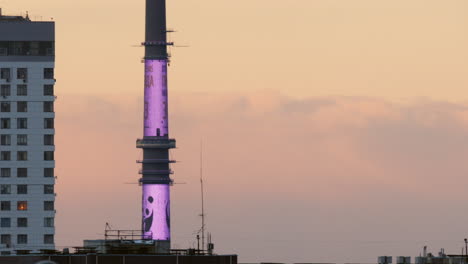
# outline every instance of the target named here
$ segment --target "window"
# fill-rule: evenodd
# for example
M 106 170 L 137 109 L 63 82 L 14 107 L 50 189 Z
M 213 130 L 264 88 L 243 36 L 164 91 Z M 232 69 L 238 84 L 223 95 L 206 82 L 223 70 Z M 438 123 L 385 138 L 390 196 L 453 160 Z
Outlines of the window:
M 17 168 L 17 177 L 21 178 L 25 178 L 28 177 L 28 169 L 26 168 Z
M 0 123 L 0 127 L 3 129 L 10 129 L 10 127 L 11 125 L 10 126 L 11 121 L 10 123 L 10 118 L 1 118 Z
M 1 218 L 0 221 L 0 227 L 5 228 L 11 227 L 11 218 Z
M 54 201 L 44 201 L 44 211 L 54 211 Z
M 11 235 L 7 234 L 4 234 L 0 236 L 0 243 L 3 244 L 7 245 L 8 248 L 11 244 Z
M 47 101 L 43 102 L 43 111 L 46 112 L 54 112 L 53 101 Z
M 1 102 L 0 105 L 0 111 L 3 112 L 10 112 L 10 102 Z
M 27 96 L 27 85 L 21 84 L 22 85 L 17 85 L 17 96 Z
M 17 145 L 27 145 L 28 143 L 28 135 L 22 134 L 18 134 L 17 137 Z
M 54 194 L 54 185 L 44 185 L 44 194 Z
M 44 85 L 44 89 L 43 94 L 45 96 L 53 96 L 54 94 L 54 85 Z
M 9 251 L 2 251 L 1 250 L 0 255 L 4 256 L 11 255 L 11 252 Z
M 11 136 L 9 135 L 0 135 L 0 144 L 4 146 L 8 146 L 11 145 Z
M 44 168 L 44 177 L 54 177 L 54 168 Z
M 44 151 L 44 160 L 49 161 L 53 161 L 54 159 L 54 151 Z
M 44 244 L 54 244 L 54 235 L 52 234 L 45 234 L 44 237 Z
M 18 201 L 17 204 L 17 210 L 20 211 L 25 211 L 29 208 L 28 207 L 27 201 Z
M 7 184 L 4 184 L 0 185 L 0 194 L 11 194 L 11 185 Z
M 9 168 L 1 168 L 0 171 L 0 176 L 4 178 L 12 177 L 11 176 L 11 169 Z
M 10 211 L 11 209 L 11 202 L 9 201 L 1 201 L 0 204 L 0 210 L 3 211 Z
M 8 80 L 9 81 L 11 77 L 11 72 L 10 68 L 1 68 L 0 71 L 0 78 L 4 80 Z
M 28 236 L 25 234 L 18 234 L 17 237 L 17 244 L 27 244 L 28 242 Z
M 17 104 L 17 112 L 25 112 L 29 111 L 27 109 L 27 102 L 25 101 L 18 101 Z
M 0 160 L 5 161 L 10 161 L 11 159 L 11 152 L 9 151 L 1 151 L 0 154 Z
M 53 129 L 54 127 L 54 119 L 52 118 L 45 118 L 44 121 L 44 128 L 47 129 Z
M 44 68 L 44 79 L 54 79 L 54 68 Z
M 27 118 L 17 118 L 17 129 L 27 129 L 27 120 L 28 122 Z
M 27 68 L 18 68 L 17 71 L 17 79 L 21 79 L 26 80 L 28 76 L 28 72 Z
M 44 135 L 44 145 L 54 145 L 54 135 Z
M 27 194 L 28 192 L 28 186 L 26 185 L 17 185 L 17 194 Z
M 0 88 L 0 95 L 3 96 L 10 96 L 11 94 L 11 90 L 10 85 L 1 85 Z
M 17 154 L 17 160 L 20 161 L 27 161 L 28 159 L 28 152 L 26 151 L 18 151 Z
M 17 218 L 17 227 L 27 227 L 28 225 L 28 218 Z
M 50 217 L 46 217 L 45 219 L 44 217 L 44 227 L 54 227 L 54 218 Z

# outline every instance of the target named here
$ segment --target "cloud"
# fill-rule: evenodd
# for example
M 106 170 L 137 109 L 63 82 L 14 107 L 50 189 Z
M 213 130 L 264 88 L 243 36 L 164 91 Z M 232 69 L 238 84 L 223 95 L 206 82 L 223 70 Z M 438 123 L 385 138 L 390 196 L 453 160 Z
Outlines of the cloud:
M 421 243 L 431 242 L 457 252 L 460 231 L 468 219 L 463 213 L 468 167 L 465 160 L 468 155 L 468 105 L 457 104 L 419 99 L 409 103 L 397 103 L 370 97 L 325 97 L 293 99 L 266 90 L 245 95 L 229 94 L 171 94 L 171 133 L 178 141 L 178 148 L 171 153 L 179 162 L 174 167 L 177 184 L 173 189 L 173 208 L 174 244 L 189 247 L 193 241 L 193 231 L 198 230 L 199 198 L 198 187 L 200 141 L 203 140 L 209 229 L 214 233 L 220 252 L 236 251 L 244 261 L 375 261 L 376 253 L 415 256 Z M 59 239 L 60 244 L 79 244 L 81 239 L 99 236 L 106 221 L 122 228 L 139 228 L 139 187 L 134 184 L 138 178 L 138 165 L 134 162 L 142 154 L 134 146 L 134 140 L 141 135 L 141 101 L 120 97 L 106 99 L 78 96 L 73 96 L 73 103 L 58 103 L 57 146 L 57 163 L 59 174 Z M 87 232 L 74 231 L 77 224 L 87 225 Z M 77 215 L 95 215 L 78 223 Z M 266 251 L 258 250 L 259 244 L 265 245 Z

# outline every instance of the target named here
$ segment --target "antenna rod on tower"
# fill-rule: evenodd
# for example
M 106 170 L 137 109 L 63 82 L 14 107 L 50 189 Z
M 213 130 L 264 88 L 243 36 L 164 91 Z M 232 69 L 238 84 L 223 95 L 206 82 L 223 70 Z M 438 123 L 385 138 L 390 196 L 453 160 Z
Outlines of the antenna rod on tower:
M 202 224 L 201 228 L 202 242 L 202 250 L 206 249 L 205 248 L 205 222 L 204 203 L 204 194 L 203 175 L 203 142 L 201 139 L 200 146 L 200 173 L 201 193 L 201 207 L 202 213 L 201 211 Z

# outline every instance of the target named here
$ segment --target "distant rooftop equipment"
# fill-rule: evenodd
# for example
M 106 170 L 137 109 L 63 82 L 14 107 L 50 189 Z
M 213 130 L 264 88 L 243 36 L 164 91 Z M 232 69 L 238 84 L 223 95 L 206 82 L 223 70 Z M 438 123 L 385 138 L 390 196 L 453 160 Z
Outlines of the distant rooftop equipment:
M 382 256 L 378 257 L 378 264 L 391 264 L 392 262 L 392 256 Z
M 396 259 L 396 263 L 399 264 L 411 264 L 411 257 L 403 256 L 398 256 Z
M 0 22 L 7 21 L 31 21 L 28 15 L 25 16 L 27 17 L 19 16 L 5 16 L 2 14 L 2 10 L 0 7 Z

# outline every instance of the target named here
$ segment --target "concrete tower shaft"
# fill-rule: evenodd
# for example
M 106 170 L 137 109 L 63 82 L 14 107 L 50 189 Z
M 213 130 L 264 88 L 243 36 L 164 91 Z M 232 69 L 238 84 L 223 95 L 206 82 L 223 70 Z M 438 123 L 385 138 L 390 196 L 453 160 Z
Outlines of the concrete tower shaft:
M 167 39 L 166 16 L 166 4 L 165 0 L 146 0 L 146 19 L 145 42 L 145 58 L 150 59 L 167 59 Z
M 145 50 L 145 73 L 144 96 L 144 134 L 142 139 L 137 140 L 137 147 L 143 149 L 143 156 L 142 165 L 140 182 L 143 186 L 142 209 L 143 216 L 142 227 L 144 234 L 144 239 L 150 239 L 170 243 L 170 196 L 169 187 L 172 182 L 170 165 L 173 161 L 169 157 L 169 150 L 175 147 L 175 140 L 169 138 L 168 113 L 168 96 L 167 73 L 168 59 L 167 46 L 171 44 L 166 42 L 166 5 L 165 0 L 146 0 L 146 36 L 144 44 Z

